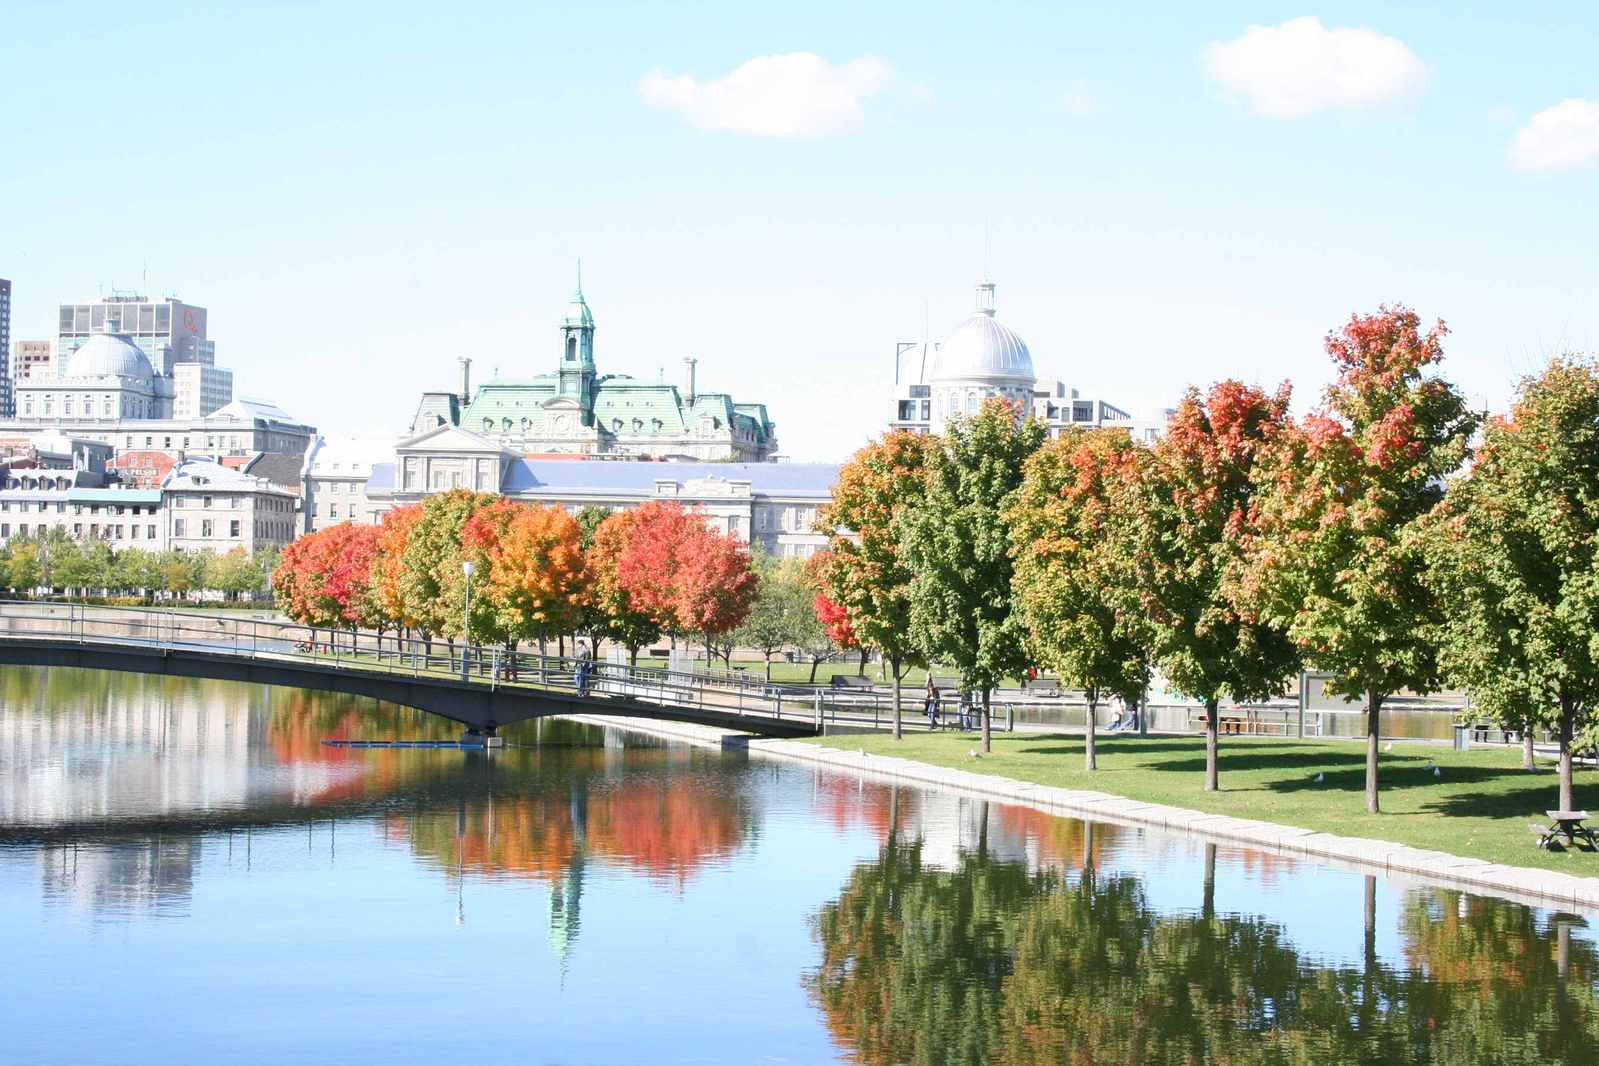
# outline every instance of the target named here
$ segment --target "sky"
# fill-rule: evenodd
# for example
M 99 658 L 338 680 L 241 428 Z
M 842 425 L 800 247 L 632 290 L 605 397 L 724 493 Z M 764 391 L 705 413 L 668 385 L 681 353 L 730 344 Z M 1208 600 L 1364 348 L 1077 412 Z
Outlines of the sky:
M 1599 10 L 1591 2 L 1342 4 L 832 3 L 95 4 L 7 0 L 0 30 L 0 275 L 13 281 L 13 339 L 53 337 L 56 306 L 121 287 L 205 305 L 219 363 L 234 369 L 236 394 L 272 400 L 327 433 L 403 431 L 423 390 L 454 387 L 457 355 L 473 357 L 475 377 L 527 378 L 556 366 L 560 321 L 581 258 L 599 370 L 681 382 L 694 355 L 700 388 L 768 404 L 784 453 L 798 460 L 839 460 L 885 428 L 897 341 L 942 338 L 972 310 L 972 287 L 986 272 L 997 284 L 998 317 L 1028 341 L 1038 373 L 1147 418 L 1217 379 L 1294 383 L 1297 408 L 1312 407 L 1331 376 L 1322 338 L 1354 313 L 1401 302 L 1450 327 L 1444 371 L 1480 406 L 1506 406 L 1518 379 L 1558 352 L 1599 352 Z

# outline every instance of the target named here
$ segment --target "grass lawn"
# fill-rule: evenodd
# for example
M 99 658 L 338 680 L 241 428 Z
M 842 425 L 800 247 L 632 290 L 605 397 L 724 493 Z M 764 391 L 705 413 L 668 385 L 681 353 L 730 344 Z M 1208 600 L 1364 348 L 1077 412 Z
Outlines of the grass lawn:
M 1081 735 L 995 733 L 992 754 L 972 759 L 970 752 L 981 747 L 976 734 L 911 734 L 898 743 L 886 734 L 825 738 L 811 742 L 997 775 L 1052 786 L 1095 790 L 1124 797 L 1349 836 L 1373 838 L 1491 861 L 1599 877 L 1599 853 L 1551 852 L 1536 848 L 1529 824 L 1557 805 L 1557 777 L 1551 764 L 1541 763 L 1538 772 L 1522 771 L 1520 749 L 1481 748 L 1459 753 L 1444 746 L 1399 743 L 1380 756 L 1381 814 L 1367 814 L 1364 801 L 1364 743 L 1223 737 L 1220 746 L 1220 793 L 1203 791 L 1204 738 L 1175 736 L 1099 738 L 1097 772 L 1085 771 Z M 1576 772 L 1576 807 L 1599 799 L 1592 771 Z M 1442 777 L 1424 767 L 1436 762 Z

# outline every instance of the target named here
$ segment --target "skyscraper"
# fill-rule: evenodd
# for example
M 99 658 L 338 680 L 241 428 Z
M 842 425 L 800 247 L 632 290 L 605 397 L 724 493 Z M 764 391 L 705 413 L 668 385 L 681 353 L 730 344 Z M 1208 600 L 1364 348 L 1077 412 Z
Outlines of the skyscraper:
M 0 418 L 10 418 L 14 416 L 15 404 L 14 390 L 9 368 L 11 348 L 11 281 L 0 278 Z
M 97 333 L 123 334 L 143 350 L 150 363 L 164 376 L 172 376 L 178 363 L 197 363 L 207 366 L 215 366 L 214 343 L 206 338 L 206 310 L 169 297 L 153 302 L 140 294 L 115 292 L 93 303 L 60 305 L 56 357 L 61 366 L 69 365 L 72 353 Z

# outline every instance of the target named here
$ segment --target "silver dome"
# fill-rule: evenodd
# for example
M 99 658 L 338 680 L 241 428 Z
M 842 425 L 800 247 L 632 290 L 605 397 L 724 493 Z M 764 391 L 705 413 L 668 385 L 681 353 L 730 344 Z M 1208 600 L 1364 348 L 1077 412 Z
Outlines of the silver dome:
M 112 376 L 137 379 L 148 382 L 156 376 L 153 368 L 143 351 L 126 336 L 101 332 L 92 336 L 72 354 L 68 362 L 66 377 L 87 378 Z
M 938 349 L 930 380 L 934 382 L 947 381 L 1035 384 L 1036 375 L 1028 347 L 1019 335 L 995 319 L 993 303 L 994 284 L 986 281 L 978 286 L 978 311 L 953 331 Z

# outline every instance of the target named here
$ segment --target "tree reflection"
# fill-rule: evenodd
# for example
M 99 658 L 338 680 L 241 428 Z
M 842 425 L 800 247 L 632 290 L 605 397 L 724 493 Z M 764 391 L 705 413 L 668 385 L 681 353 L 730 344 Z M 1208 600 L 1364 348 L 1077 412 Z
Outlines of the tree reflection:
M 1383 965 L 1371 934 L 1349 947 L 1359 966 L 1329 965 L 1300 953 L 1281 926 L 1255 917 L 1216 914 L 1208 899 L 1193 913 L 1162 915 L 1153 910 L 1138 879 L 1051 867 L 1038 871 L 976 851 L 964 853 L 953 870 L 923 865 L 921 843 L 891 836 L 874 862 L 857 867 L 838 898 L 821 909 L 815 924 L 822 961 L 806 982 L 836 1039 L 863 1063 L 1142 1063 L 1515 1062 L 1578 1061 L 1599 1041 L 1594 949 L 1573 915 L 1542 918 L 1526 907 L 1444 891 L 1416 891 L 1407 901 L 1401 923 L 1403 965 Z

